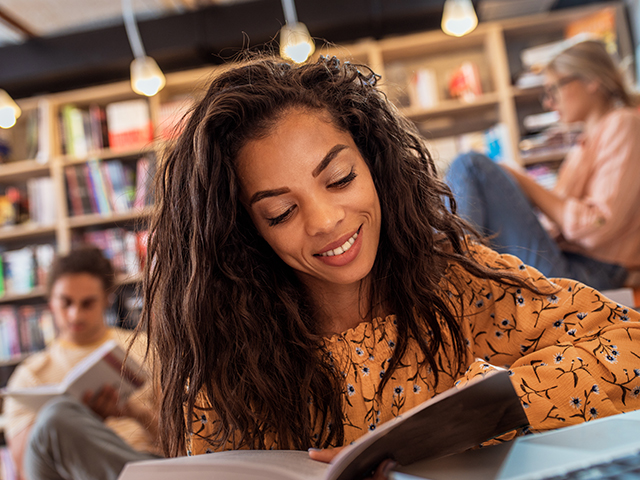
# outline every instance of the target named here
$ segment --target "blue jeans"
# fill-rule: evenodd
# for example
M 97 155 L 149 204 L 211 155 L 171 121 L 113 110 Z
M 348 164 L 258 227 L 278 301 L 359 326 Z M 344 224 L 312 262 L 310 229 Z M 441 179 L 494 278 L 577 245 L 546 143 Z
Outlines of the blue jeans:
M 446 181 L 454 193 L 459 215 L 477 227 L 480 233 L 490 236 L 491 245 L 496 251 L 517 256 L 526 264 L 533 266 L 548 277 L 563 277 L 578 280 L 598 290 L 618 288 L 623 286 L 628 272 L 624 267 L 599 261 L 579 254 L 562 251 L 554 240 L 543 227 L 539 221 L 534 208 L 513 178 L 489 158 L 479 153 L 471 152 L 455 158 L 446 176 Z

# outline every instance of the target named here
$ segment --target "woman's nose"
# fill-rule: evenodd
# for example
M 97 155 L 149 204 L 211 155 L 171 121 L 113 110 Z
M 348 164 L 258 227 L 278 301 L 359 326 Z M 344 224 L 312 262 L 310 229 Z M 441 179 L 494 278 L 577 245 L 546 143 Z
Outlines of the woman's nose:
M 315 199 L 307 205 L 306 219 L 305 217 L 307 234 L 314 235 L 329 233 L 334 230 L 337 225 L 344 219 L 345 213 L 343 207 L 322 199 Z

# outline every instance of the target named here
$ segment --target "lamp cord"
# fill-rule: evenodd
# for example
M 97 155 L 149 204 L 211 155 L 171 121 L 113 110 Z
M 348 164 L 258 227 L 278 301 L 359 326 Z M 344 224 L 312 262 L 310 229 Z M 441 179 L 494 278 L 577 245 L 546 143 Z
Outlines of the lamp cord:
M 143 44 L 141 40 L 140 35 L 135 19 L 134 12 L 132 6 L 131 0 L 122 0 L 122 9 L 125 27 L 131 48 L 135 58 L 141 58 L 146 56 Z
M 284 12 L 285 17 L 285 21 L 287 25 L 294 25 L 298 23 L 295 5 L 293 0 L 282 0 L 282 5 Z

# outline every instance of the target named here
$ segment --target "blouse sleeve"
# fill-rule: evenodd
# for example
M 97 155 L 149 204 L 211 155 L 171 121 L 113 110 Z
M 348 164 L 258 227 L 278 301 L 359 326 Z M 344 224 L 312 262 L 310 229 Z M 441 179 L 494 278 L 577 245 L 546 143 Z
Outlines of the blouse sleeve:
M 640 313 L 611 301 L 595 290 L 581 283 L 566 279 L 548 280 L 532 267 L 525 266 L 516 257 L 498 254 L 481 246 L 479 251 L 486 264 L 518 272 L 523 279 L 530 278 L 545 294 L 537 294 L 525 289 L 478 279 L 470 280 L 464 327 L 473 360 L 461 381 L 483 373 L 494 365 L 508 369 L 533 431 L 552 429 L 640 408 Z
M 570 196 L 565 199 L 561 217 L 563 222 L 559 226 L 564 238 L 587 249 L 595 248 L 603 241 L 608 240 L 612 233 L 624 227 L 628 220 L 626 216 L 636 209 L 630 208 L 640 196 L 640 184 L 637 180 L 640 170 L 640 164 L 637 160 L 640 149 L 640 138 L 637 134 L 640 128 L 640 116 L 620 113 L 612 116 L 603 126 L 593 144 L 594 151 L 586 153 L 593 159 L 578 168 L 588 168 L 589 174 L 581 196 Z

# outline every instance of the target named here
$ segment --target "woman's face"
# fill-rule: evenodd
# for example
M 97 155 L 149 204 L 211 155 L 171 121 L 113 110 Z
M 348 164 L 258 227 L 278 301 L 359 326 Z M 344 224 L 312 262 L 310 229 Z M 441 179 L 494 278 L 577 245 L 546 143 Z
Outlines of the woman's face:
M 597 91 L 597 85 L 594 86 L 593 82 L 588 82 L 581 78 L 575 75 L 563 75 L 552 72 L 548 72 L 545 78 L 544 106 L 548 109 L 557 111 L 562 122 L 569 123 L 584 121 L 588 114 L 593 103 L 593 96 Z
M 368 276 L 374 263 L 378 246 L 381 222 L 381 211 L 378 197 L 369 169 L 349 133 L 339 130 L 330 121 L 327 113 L 292 109 L 280 119 L 266 137 L 248 142 L 241 150 L 238 157 L 238 168 L 242 192 L 242 200 L 259 232 L 281 259 L 298 273 L 299 278 L 312 288 L 354 284 Z

